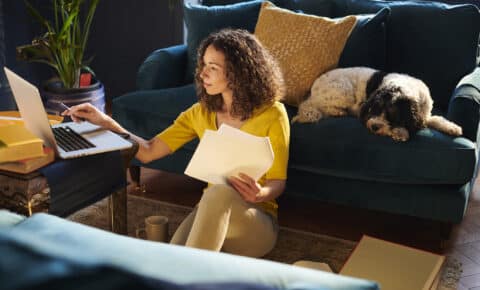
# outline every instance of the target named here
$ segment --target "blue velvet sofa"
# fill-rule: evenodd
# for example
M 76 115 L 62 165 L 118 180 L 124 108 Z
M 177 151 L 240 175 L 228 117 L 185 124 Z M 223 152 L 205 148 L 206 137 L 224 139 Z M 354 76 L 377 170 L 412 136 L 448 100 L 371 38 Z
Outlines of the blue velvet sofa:
M 27 218 L 0 209 L 0 289 L 46 289 L 95 290 L 121 289 L 218 290 L 224 289 L 239 290 L 307 289 L 326 290 L 374 290 L 379 289 L 375 282 L 274 262 L 148 241 L 127 237 L 79 224 L 47 214 L 36 214 Z
M 286 195 L 348 206 L 422 218 L 449 225 L 461 222 L 467 205 L 477 161 L 476 147 L 479 118 L 480 82 L 477 55 L 480 26 L 480 14 L 477 7 L 469 4 L 456 6 L 427 1 L 345 0 L 277 0 L 272 2 L 278 6 L 298 12 L 335 18 L 347 15 L 358 15 L 358 20 L 344 48 L 339 63 L 340 67 L 367 66 L 391 72 L 407 73 L 425 81 L 430 88 L 434 101 L 434 114 L 440 114 L 462 126 L 464 135 L 455 139 L 430 129 L 421 130 L 406 143 L 394 142 L 389 138 L 372 135 L 356 118 L 331 118 L 317 123 L 303 124 L 294 123 L 291 127 L 291 142 Z M 212 31 L 225 27 L 244 28 L 253 32 L 260 8 L 260 1 L 241 2 L 233 0 L 204 0 L 202 5 L 185 5 L 184 14 L 188 35 L 186 44 L 158 49 L 148 56 L 138 70 L 137 79 L 138 90 L 115 98 L 112 107 L 113 117 L 129 130 L 145 138 L 150 138 L 170 125 L 176 116 L 196 101 L 192 78 L 195 61 L 195 50 L 200 40 Z M 133 164 L 182 173 L 191 157 L 197 143 L 193 142 L 167 158 L 147 164 Z M 296 114 L 296 107 L 286 106 L 290 117 Z

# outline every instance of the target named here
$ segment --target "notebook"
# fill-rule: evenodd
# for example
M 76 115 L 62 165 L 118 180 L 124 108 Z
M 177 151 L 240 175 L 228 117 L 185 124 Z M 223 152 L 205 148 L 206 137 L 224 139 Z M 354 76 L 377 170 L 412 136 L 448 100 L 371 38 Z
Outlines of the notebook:
M 73 158 L 129 148 L 132 144 L 119 135 L 99 127 L 86 121 L 78 123 L 72 122 L 61 123 L 51 126 L 48 120 L 47 115 L 37 88 L 4 66 L 5 72 L 19 110 L 24 122 L 26 128 L 43 140 L 45 145 L 54 149 L 57 156 L 63 159 Z
M 445 256 L 383 240 L 364 235 L 342 268 L 339 274 L 360 278 L 376 281 L 382 290 L 426 290 L 435 289 L 439 281 L 442 266 L 445 260 Z

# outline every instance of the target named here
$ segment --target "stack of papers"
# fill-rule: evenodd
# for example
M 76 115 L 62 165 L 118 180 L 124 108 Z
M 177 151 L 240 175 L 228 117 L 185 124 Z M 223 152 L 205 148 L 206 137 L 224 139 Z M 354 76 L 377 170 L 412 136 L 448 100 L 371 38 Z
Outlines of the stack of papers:
M 272 165 L 274 156 L 270 141 L 268 137 L 260 137 L 249 134 L 227 125 L 222 124 L 218 131 L 206 130 L 185 171 L 185 174 L 197 179 L 213 184 L 227 184 L 227 178 L 231 176 L 238 176 L 238 173 L 245 173 L 257 181 Z

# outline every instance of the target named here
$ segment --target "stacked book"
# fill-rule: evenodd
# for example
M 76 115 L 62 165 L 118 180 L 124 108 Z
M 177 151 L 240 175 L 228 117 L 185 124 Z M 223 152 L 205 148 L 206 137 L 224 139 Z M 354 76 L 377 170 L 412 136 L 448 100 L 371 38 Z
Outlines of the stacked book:
M 44 148 L 43 144 L 43 140 L 39 138 L 26 129 L 22 124 L 12 124 L 14 125 L 0 126 L 0 170 L 5 170 L 20 173 L 28 173 L 37 169 L 53 161 L 54 159 L 54 151 L 50 148 Z

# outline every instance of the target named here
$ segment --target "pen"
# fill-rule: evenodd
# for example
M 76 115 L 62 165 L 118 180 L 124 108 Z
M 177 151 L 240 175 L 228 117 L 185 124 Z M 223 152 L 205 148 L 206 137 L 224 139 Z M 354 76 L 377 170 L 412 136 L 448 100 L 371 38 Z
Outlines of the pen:
M 57 103 L 63 108 L 66 110 L 70 110 L 70 107 L 69 107 L 62 102 Z
M 70 107 L 69 107 L 62 102 L 58 102 L 59 105 L 66 110 L 70 110 Z M 85 119 L 83 118 L 78 118 L 82 121 L 85 121 Z

